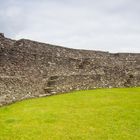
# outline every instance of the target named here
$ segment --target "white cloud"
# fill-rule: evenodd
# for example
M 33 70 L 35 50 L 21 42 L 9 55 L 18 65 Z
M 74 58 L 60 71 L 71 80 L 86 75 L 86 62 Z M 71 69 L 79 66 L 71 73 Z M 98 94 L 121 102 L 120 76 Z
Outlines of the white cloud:
M 72 48 L 86 49 L 107 51 L 114 52 L 140 52 L 140 16 L 139 18 L 140 10 L 140 1 L 138 0 L 101 0 L 70 0 L 72 1 L 64 0 L 41 0 L 27 0 L 29 1 L 21 0 L 10 0 L 4 1 L 0 0 L 1 3 L 0 8 L 0 26 L 2 31 L 10 37 L 17 39 L 26 38 L 49 43 L 60 45 Z

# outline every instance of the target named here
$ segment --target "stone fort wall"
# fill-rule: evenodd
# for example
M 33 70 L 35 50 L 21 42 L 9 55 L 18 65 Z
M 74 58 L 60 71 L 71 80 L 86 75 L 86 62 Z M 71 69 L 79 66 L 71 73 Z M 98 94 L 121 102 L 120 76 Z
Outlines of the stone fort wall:
M 112 54 L 108 52 L 95 51 L 81 50 L 71 49 L 53 45 L 42 43 L 24 39 L 18 40 L 18 41 L 6 38 L 5 38 L 3 34 L 0 34 L 0 106 L 7 104 L 18 101 L 28 98 L 39 97 L 51 95 L 68 92 L 76 90 L 91 89 L 102 88 L 125 87 L 133 87 L 140 86 L 140 53 L 135 54 L 131 53 L 120 53 Z

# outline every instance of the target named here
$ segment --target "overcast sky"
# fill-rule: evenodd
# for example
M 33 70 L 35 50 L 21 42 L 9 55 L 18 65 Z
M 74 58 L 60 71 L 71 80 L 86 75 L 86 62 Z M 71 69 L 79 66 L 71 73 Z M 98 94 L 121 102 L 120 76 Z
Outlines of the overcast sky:
M 23 38 L 35 40 L 43 42 L 50 43 L 72 48 L 82 49 L 99 50 L 113 52 L 131 52 L 140 53 L 140 0 L 0 0 L 0 32 L 2 32 L 8 37 L 15 39 L 19 39 Z

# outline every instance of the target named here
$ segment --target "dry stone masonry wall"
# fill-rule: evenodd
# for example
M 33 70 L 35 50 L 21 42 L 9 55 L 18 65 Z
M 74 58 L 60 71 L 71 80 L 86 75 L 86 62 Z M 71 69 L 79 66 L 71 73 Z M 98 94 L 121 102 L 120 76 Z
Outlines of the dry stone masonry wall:
M 4 34 L 0 34 L 0 106 L 28 98 L 38 97 L 56 94 L 65 92 L 64 93 L 75 90 L 91 89 L 100 88 L 125 87 L 133 87 L 140 86 L 140 53 L 135 54 L 131 53 L 120 53 L 112 54 L 107 52 L 95 51 L 81 50 L 71 49 L 33 41 L 29 40 L 22 39 L 17 41 L 10 39 L 4 37 Z

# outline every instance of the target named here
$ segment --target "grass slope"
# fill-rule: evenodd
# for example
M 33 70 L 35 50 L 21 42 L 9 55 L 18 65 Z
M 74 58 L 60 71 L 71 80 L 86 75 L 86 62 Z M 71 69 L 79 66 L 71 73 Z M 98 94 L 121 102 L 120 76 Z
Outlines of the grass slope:
M 46 98 L 32 99 L 20 102 L 4 107 L 0 108 L 0 140 L 140 140 L 140 88 L 126 88 L 124 89 L 103 89 L 83 91 L 78 91 L 71 94 L 66 94 L 48 97 Z

